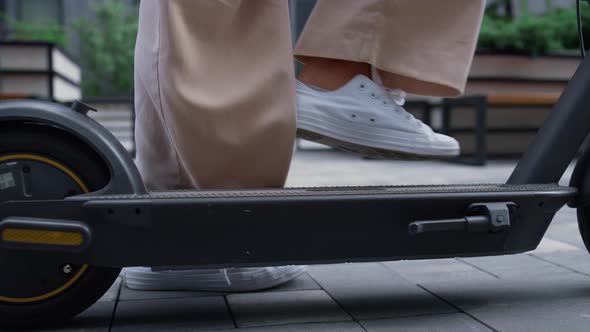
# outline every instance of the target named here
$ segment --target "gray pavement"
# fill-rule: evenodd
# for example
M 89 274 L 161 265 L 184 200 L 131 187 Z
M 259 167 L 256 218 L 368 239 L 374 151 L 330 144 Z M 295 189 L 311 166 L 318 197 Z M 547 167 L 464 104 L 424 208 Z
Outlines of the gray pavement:
M 563 209 L 555 219 L 539 248 L 533 252 L 511 256 L 310 266 L 308 273 L 290 283 L 269 291 L 254 293 L 229 294 L 198 292 L 140 292 L 127 289 L 118 281 L 101 301 L 63 327 L 51 331 L 199 331 L 242 329 L 246 331 L 590 331 L 590 257 L 584 248 L 577 229 L 575 210 Z M 322 150 L 296 153 L 288 182 L 289 186 L 475 183 L 504 182 L 514 166 L 515 161 L 493 161 L 486 167 L 463 166 L 444 162 L 416 162 L 364 160 L 348 154 Z M 571 168 L 562 181 L 567 183 Z

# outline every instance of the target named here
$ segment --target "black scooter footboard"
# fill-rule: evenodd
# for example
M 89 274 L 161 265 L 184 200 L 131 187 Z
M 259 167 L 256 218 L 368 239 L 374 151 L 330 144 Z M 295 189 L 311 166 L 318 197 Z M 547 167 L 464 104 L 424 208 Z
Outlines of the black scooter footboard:
M 527 251 L 537 246 L 556 212 L 576 194 L 576 189 L 554 185 L 461 185 L 456 186 L 356 187 L 229 191 L 173 192 L 123 196 L 80 196 L 62 201 L 44 202 L 7 202 L 0 204 L 0 224 L 18 217 L 25 226 L 27 218 L 42 218 L 48 222 L 59 220 L 83 225 L 88 230 L 86 247 L 76 250 L 62 248 L 16 245 L 3 241 L 2 249 L 24 254 L 30 252 L 60 255 L 67 261 L 105 266 L 236 266 L 391 260 L 500 254 Z M 501 202 L 508 214 L 501 217 L 494 213 L 491 222 L 503 220 L 503 227 L 485 226 L 486 212 L 473 208 L 474 204 Z M 435 226 L 446 220 L 455 222 L 460 227 L 440 227 L 428 232 L 412 234 L 410 225 L 417 221 L 434 221 Z M 462 224 L 462 220 L 479 222 L 478 227 Z

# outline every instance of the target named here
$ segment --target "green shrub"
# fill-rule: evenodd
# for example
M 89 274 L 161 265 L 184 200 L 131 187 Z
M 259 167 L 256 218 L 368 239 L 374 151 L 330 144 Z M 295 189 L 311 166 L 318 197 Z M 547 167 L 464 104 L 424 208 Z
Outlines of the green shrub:
M 0 16 L 5 18 L 9 32 L 9 39 L 31 41 L 44 41 L 54 43 L 64 48 L 67 46 L 65 29 L 74 28 L 80 35 L 80 59 L 83 71 L 82 88 L 84 96 L 128 96 L 133 94 L 133 66 L 134 49 L 138 23 L 138 8 L 116 0 L 105 0 L 94 4 L 91 8 L 95 18 L 82 18 L 71 26 L 65 27 L 54 25 L 29 23 L 12 19 L 4 15 Z
M 575 8 L 553 8 L 543 15 L 533 15 L 526 13 L 515 19 L 504 16 L 500 16 L 491 11 L 487 12 L 483 20 L 477 48 L 499 52 L 512 52 L 536 55 L 559 52 L 569 52 L 578 49 L 578 40 Z M 582 6 L 582 21 L 590 23 L 590 11 L 586 6 Z M 585 44 L 590 46 L 590 24 L 584 25 Z
M 66 43 L 66 35 L 65 30 L 61 25 L 55 24 L 34 24 L 21 21 L 15 20 L 0 12 L 0 18 L 4 20 L 11 35 L 11 39 L 27 41 L 44 41 L 56 44 L 61 47 L 65 47 Z

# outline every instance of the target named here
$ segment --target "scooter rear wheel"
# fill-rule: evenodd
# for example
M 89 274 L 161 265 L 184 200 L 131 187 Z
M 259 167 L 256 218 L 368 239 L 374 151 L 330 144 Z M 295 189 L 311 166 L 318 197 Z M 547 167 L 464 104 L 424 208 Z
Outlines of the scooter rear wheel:
M 95 267 L 84 264 L 72 264 L 54 259 L 49 254 L 41 258 L 38 253 L 0 252 L 0 326 L 11 328 L 26 328 L 58 324 L 83 311 L 99 299 L 109 288 L 120 273 L 120 268 Z M 110 176 L 108 168 L 98 155 L 84 144 L 61 130 L 45 125 L 14 122 L 0 125 L 0 172 L 4 166 L 18 167 L 24 179 L 28 199 L 62 199 L 65 197 L 95 191 L 107 184 Z M 5 200 L 24 199 L 21 197 L 8 197 L 0 191 L 0 203 Z

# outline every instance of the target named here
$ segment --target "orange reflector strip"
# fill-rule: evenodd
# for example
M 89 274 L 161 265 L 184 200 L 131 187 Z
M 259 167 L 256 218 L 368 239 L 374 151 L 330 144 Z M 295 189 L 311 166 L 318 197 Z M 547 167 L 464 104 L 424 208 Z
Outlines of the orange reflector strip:
M 82 233 L 72 232 L 40 230 L 18 229 L 6 229 L 2 231 L 2 240 L 5 241 L 22 243 L 55 245 L 72 246 L 78 246 L 82 245 L 84 239 Z

